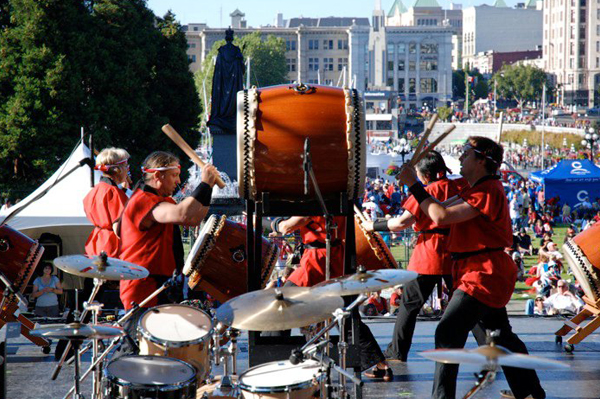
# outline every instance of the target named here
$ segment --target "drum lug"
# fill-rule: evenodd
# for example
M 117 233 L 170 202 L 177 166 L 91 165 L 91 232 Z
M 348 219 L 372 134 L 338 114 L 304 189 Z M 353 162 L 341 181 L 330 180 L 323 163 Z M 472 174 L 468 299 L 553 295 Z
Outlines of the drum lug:
M 315 88 L 306 84 L 302 83 L 298 83 L 296 84 L 289 87 L 289 88 L 294 90 L 296 93 L 301 94 L 310 94 L 315 92 Z
M 243 246 L 242 246 L 235 248 L 231 249 L 232 255 L 232 259 L 237 263 L 241 263 L 245 261 L 246 259 L 246 254 L 244 249 Z
M 0 240 L 0 252 L 5 252 L 9 250 L 11 246 L 10 244 L 10 240 L 7 238 L 3 238 L 1 239 Z

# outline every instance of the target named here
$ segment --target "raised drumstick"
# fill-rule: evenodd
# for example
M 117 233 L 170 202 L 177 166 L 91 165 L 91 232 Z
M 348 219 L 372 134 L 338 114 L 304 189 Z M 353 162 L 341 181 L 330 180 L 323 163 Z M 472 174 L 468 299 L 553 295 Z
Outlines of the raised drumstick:
M 162 131 L 196 164 L 201 167 L 204 167 L 206 164 L 200 159 L 196 153 L 185 141 L 178 133 L 170 124 L 167 124 L 162 127 Z M 217 175 L 216 181 L 216 185 L 220 188 L 224 188 L 225 184 L 221 178 Z
M 416 148 L 410 161 L 409 160 L 409 165 L 414 166 L 416 162 L 415 161 L 419 156 L 424 146 L 427 141 L 430 134 L 438 118 L 438 113 L 434 113 L 423 135 Z
M 446 131 L 437 138 L 429 145 L 417 156 L 415 161 L 414 164 L 416 165 L 419 161 L 423 159 L 428 152 L 432 150 L 444 139 L 457 127 L 454 125 L 450 125 Z

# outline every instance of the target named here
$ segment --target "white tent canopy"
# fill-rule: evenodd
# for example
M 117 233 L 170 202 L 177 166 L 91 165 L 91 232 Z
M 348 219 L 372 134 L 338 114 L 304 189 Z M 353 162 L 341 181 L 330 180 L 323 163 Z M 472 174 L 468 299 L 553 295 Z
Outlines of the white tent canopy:
M 33 239 L 38 239 L 42 233 L 52 233 L 60 236 L 63 243 L 63 254 L 84 253 L 84 244 L 92 229 L 91 223 L 87 220 L 83 208 L 83 199 L 90 190 L 90 166 L 83 165 L 57 184 L 56 181 L 78 165 L 81 160 L 90 156 L 90 151 L 82 142 L 59 169 L 44 183 L 26 198 L 7 210 L 0 212 L 0 222 L 15 210 L 22 209 L 18 214 L 9 220 L 7 224 L 12 228 L 19 231 Z M 38 195 L 50 187 L 49 191 L 41 198 L 34 200 Z M 101 176 L 100 172 L 95 172 L 94 175 L 96 184 Z

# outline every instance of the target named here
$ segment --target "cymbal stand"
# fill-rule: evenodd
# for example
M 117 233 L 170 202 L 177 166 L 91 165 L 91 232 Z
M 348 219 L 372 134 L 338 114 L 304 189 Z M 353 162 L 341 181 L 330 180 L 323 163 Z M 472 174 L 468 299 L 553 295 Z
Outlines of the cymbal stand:
M 160 287 L 138 305 L 136 304 L 119 319 L 115 323 L 115 325 L 122 326 L 133 314 L 136 310 L 144 306 L 167 288 L 175 283 L 175 276 L 162 283 L 164 284 Z M 89 375 L 110 353 L 121 341 L 122 337 L 117 337 L 112 340 L 110 344 L 89 367 L 77 382 L 83 382 Z M 65 395 L 63 399 L 70 398 L 74 391 L 74 388 L 70 388 L 72 389 Z
M 80 392 L 80 380 L 79 376 L 80 372 L 80 361 L 78 351 L 80 346 L 83 341 L 81 340 L 70 340 L 74 349 L 75 362 L 74 373 L 74 399 L 84 399 L 84 396 Z
M 301 348 L 293 351 L 290 357 L 291 364 L 297 364 L 303 361 L 308 354 L 315 351 L 315 343 L 324 336 L 327 336 L 324 342 L 330 342 L 327 335 L 330 330 L 339 325 L 340 335 L 340 340 L 338 344 L 340 363 L 340 368 L 334 365 L 334 369 L 339 372 L 339 381 L 338 392 L 341 398 L 345 398 L 346 394 L 346 378 L 350 378 L 354 383 L 357 390 L 362 388 L 362 383 L 356 383 L 361 380 L 346 372 L 346 359 L 348 344 L 345 340 L 343 332 L 345 327 L 345 319 L 350 316 L 352 311 L 359 306 L 367 299 L 367 295 L 361 294 L 350 304 L 346 307 L 337 309 L 333 314 L 334 318 L 329 324 L 320 331 Z
M 237 375 L 237 350 L 238 352 L 237 340 L 239 336 L 239 330 L 230 327 L 226 333 L 230 340 L 228 345 L 220 347 L 217 350 L 216 358 L 223 361 L 223 376 L 216 388 L 216 392 L 220 392 L 224 394 L 228 394 L 237 389 L 237 385 L 231 377 Z M 229 365 L 229 359 L 231 359 L 231 368 Z M 214 365 L 220 365 L 216 361 Z
M 101 366 L 99 363 L 99 367 L 93 368 L 92 391 L 92 399 L 101 398 Z M 92 311 L 93 315 L 92 317 L 94 326 L 98 324 L 98 314 L 101 310 L 104 305 L 96 301 L 90 303 L 86 302 L 84 304 L 84 309 L 87 311 Z M 99 348 L 98 343 L 99 339 L 95 338 L 92 341 L 93 346 L 92 363 L 98 358 L 99 354 Z M 83 352 L 82 350 L 81 353 L 77 352 L 78 358 Z
M 496 370 L 484 370 L 479 373 L 475 375 L 477 379 L 476 383 L 471 390 L 467 392 L 463 399 L 469 399 L 473 397 L 477 393 L 486 386 L 492 383 L 495 379 L 497 372 Z
M 67 357 L 70 351 L 72 344 L 70 340 L 65 347 L 64 351 L 59 362 L 55 368 L 53 373 L 50 380 L 56 380 Z M 79 322 L 83 322 L 88 313 L 88 309 L 84 308 L 83 312 L 79 315 L 78 304 L 78 290 L 76 290 L 75 308 L 74 314 L 75 320 Z M 94 286 L 89 298 L 88 303 L 92 303 L 93 302 L 105 280 L 101 279 L 94 278 Z

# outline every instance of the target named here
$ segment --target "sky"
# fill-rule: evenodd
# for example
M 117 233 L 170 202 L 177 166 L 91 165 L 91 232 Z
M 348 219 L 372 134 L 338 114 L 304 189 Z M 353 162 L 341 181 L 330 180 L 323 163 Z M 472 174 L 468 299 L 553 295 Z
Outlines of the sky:
M 224 0 L 147 0 L 148 5 L 157 15 L 162 16 L 170 9 L 174 12 L 181 24 L 198 23 L 207 23 L 210 28 L 229 27 L 231 18 L 228 16 L 237 8 L 244 13 L 248 26 L 257 27 L 274 23 L 275 16 L 279 12 L 283 13 L 283 18 L 288 19 L 294 17 L 326 17 L 330 16 L 347 17 L 371 17 L 376 1 L 377 0 Z M 493 4 L 494 0 L 455 0 L 455 3 L 462 3 L 463 8 L 484 4 Z M 383 10 L 387 13 L 393 4 L 395 0 L 380 0 Z M 451 0 L 438 0 L 439 5 L 447 9 Z M 524 2 L 524 0 L 506 0 L 507 6 L 513 6 L 518 2 Z M 407 7 L 413 4 L 415 0 L 402 0 Z

